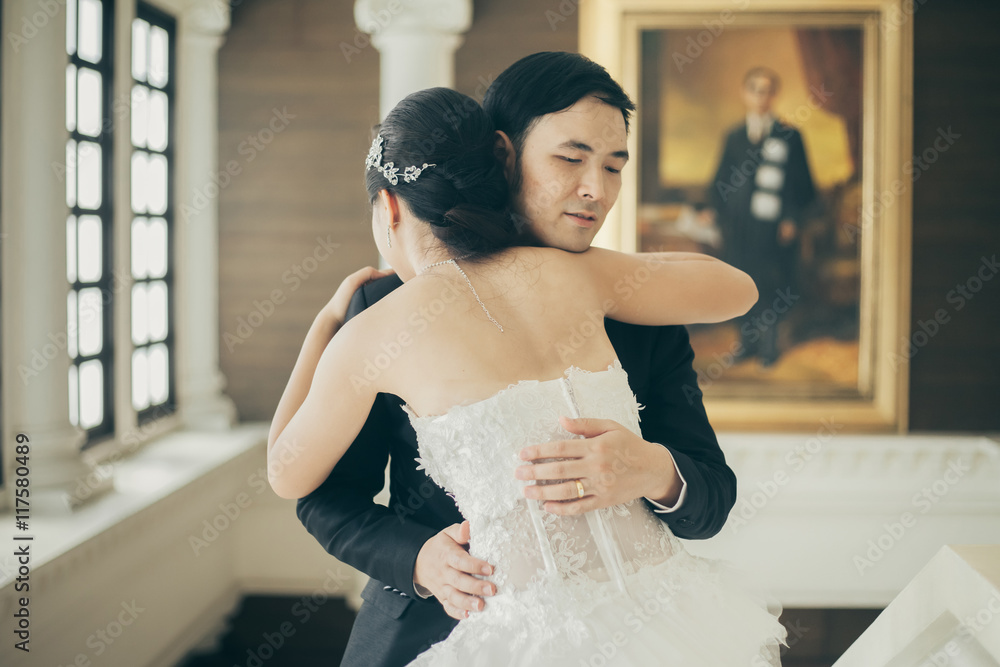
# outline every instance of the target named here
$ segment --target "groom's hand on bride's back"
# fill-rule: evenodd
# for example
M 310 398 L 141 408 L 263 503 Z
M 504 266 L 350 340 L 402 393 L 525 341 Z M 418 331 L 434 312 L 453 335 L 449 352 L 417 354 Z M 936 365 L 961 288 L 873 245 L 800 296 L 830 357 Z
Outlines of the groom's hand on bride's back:
M 577 437 L 565 440 L 555 440 L 526 447 L 520 451 L 520 458 L 529 464 L 515 468 L 515 479 L 535 481 L 523 487 L 522 494 L 529 499 L 544 501 L 544 509 L 554 514 L 565 515 L 579 514 L 645 497 L 669 511 L 680 501 L 684 482 L 669 451 L 661 445 L 648 442 L 622 425 L 612 420 L 561 417 L 560 426 Z
M 470 555 L 467 551 L 469 540 L 469 521 L 459 524 L 452 524 L 424 543 L 418 554 L 414 568 L 414 584 L 427 590 L 440 602 L 448 615 L 459 620 L 466 618 L 470 612 L 481 611 L 485 605 L 483 598 L 496 593 L 496 585 L 471 575 L 489 576 L 493 570 L 489 563 Z

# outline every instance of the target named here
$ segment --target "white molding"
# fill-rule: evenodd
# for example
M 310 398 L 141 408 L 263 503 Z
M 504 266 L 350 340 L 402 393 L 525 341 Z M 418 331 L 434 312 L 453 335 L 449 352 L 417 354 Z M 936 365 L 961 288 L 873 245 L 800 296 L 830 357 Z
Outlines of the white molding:
M 747 570 L 786 607 L 885 607 L 943 544 L 1000 544 L 1000 444 L 990 437 L 946 434 L 909 436 L 748 434 L 720 433 L 719 441 L 739 481 L 738 501 L 721 533 L 711 540 L 685 542 L 692 553 L 726 559 Z M 904 527 L 898 538 L 890 533 L 907 512 L 913 525 Z M 959 476 L 947 471 L 953 461 L 970 469 Z M 919 496 L 926 487 L 931 495 Z

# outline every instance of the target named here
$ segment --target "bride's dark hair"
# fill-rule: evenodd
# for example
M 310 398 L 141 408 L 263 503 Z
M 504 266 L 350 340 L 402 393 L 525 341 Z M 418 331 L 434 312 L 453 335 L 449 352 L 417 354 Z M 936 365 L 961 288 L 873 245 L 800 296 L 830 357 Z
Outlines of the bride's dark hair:
M 514 244 L 517 234 L 515 225 L 507 210 L 508 188 L 501 164 L 494 153 L 494 128 L 488 116 L 474 99 L 450 89 L 439 87 L 418 91 L 400 101 L 377 129 L 383 140 L 381 165 L 392 163 L 399 169 L 397 185 L 391 184 L 381 172 L 374 168 L 366 169 L 366 188 L 372 203 L 380 190 L 387 189 L 403 199 L 416 217 L 430 224 L 434 235 L 457 256 L 483 258 Z M 403 181 L 403 170 L 410 166 L 421 167 L 425 162 L 436 166 L 425 168 L 414 182 Z

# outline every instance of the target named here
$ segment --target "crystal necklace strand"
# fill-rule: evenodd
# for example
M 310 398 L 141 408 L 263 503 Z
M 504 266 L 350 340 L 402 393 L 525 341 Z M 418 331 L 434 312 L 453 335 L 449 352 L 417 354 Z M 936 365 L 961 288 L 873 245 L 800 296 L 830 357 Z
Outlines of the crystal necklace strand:
M 445 264 L 453 264 L 467 283 L 474 296 L 488 318 L 502 333 L 503 328 L 492 316 L 479 296 L 467 275 L 459 265 L 455 259 L 448 259 L 430 264 L 423 267 L 420 271 L 421 274 L 430 268 Z

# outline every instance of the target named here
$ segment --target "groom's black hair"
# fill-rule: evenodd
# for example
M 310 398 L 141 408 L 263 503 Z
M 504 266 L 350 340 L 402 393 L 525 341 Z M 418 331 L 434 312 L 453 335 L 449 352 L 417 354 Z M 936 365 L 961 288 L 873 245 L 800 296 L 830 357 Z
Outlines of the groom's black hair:
M 496 129 L 504 132 L 511 140 L 516 150 L 520 152 L 524 138 L 539 117 L 564 110 L 588 95 L 593 95 L 610 105 L 621 110 L 627 131 L 631 112 L 635 111 L 635 106 L 624 90 L 602 66 L 579 54 L 567 52 L 539 52 L 521 59 L 502 72 L 488 88 L 483 101 L 483 107 L 492 120 Z

